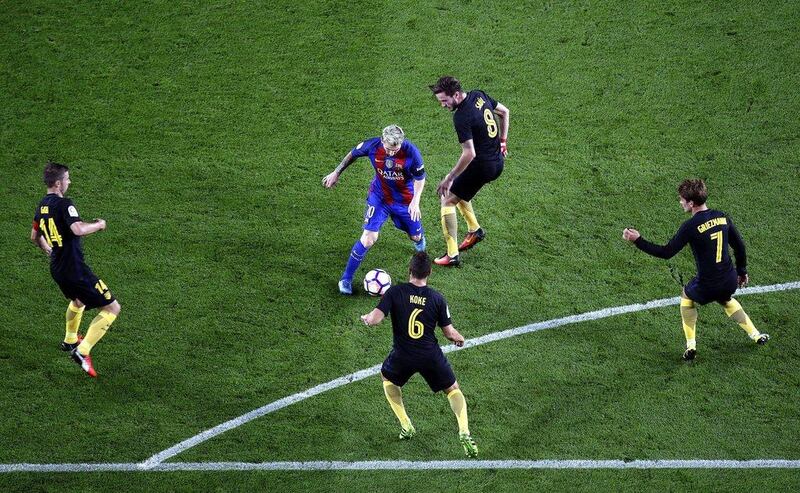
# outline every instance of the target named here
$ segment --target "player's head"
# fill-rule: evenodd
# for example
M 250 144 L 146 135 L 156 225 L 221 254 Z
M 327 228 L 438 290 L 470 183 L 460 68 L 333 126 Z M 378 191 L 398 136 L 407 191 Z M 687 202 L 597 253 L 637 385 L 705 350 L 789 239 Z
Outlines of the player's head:
M 411 277 L 420 280 L 425 280 L 430 276 L 432 264 L 430 257 L 425 251 L 414 253 L 411 259 L 409 266 L 409 270 Z
M 71 182 L 69 175 L 69 168 L 65 165 L 53 162 L 48 162 L 45 166 L 43 176 L 43 180 L 48 190 L 52 190 L 64 194 L 67 190 Z
M 702 179 L 687 179 L 680 183 L 677 190 L 680 198 L 680 202 L 685 212 L 689 212 L 693 206 L 696 207 L 701 206 L 706 203 L 708 194 L 706 186 Z
M 393 124 L 383 128 L 381 141 L 388 156 L 394 156 L 400 149 L 405 139 L 405 137 L 403 129 L 397 125 Z
M 429 87 L 443 108 L 444 107 L 454 112 L 456 108 L 463 100 L 463 93 L 461 83 L 455 78 L 451 76 L 444 76 L 439 78 L 435 84 L 429 86 Z

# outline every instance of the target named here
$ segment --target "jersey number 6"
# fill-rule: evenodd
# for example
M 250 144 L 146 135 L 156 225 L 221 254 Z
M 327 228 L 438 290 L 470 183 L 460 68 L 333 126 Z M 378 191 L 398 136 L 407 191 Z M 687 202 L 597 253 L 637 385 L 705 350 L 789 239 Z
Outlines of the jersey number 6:
M 408 325 L 408 329 L 409 335 L 412 339 L 417 339 L 421 338 L 424 332 L 424 324 L 416 319 L 423 310 L 418 308 L 413 310 L 409 319 Z

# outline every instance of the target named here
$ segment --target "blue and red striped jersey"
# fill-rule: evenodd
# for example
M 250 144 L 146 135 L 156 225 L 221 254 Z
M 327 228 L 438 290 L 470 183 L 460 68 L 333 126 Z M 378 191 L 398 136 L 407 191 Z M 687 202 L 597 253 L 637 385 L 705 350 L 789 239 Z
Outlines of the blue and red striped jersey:
M 368 193 L 380 196 L 386 204 L 410 204 L 414 191 L 413 181 L 424 179 L 426 175 L 421 154 L 415 145 L 408 140 L 404 140 L 399 151 L 393 156 L 388 156 L 379 137 L 364 140 L 351 150 L 353 158 L 368 156 L 376 172 Z

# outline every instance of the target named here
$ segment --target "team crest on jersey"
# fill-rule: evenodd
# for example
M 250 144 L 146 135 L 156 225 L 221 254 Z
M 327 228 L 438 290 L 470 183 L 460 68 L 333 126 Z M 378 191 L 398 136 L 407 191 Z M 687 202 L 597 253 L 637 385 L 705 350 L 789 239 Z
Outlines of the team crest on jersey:
M 71 217 L 79 217 L 79 215 L 75 206 L 69 206 L 68 208 L 68 212 Z
M 388 159 L 388 157 L 385 161 L 385 167 L 388 169 L 392 169 L 394 165 L 394 161 L 392 159 Z

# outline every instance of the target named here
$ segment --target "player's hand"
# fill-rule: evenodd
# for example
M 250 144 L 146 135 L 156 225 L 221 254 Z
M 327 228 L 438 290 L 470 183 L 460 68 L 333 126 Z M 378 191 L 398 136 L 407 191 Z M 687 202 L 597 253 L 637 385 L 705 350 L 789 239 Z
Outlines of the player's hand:
M 437 194 L 443 197 L 449 194 L 453 182 L 453 178 L 448 174 L 440 183 L 437 188 Z
M 463 347 L 465 341 L 463 337 L 460 333 L 456 333 L 451 340 L 457 347 Z
M 365 325 L 369 326 L 369 324 L 367 320 L 368 318 L 368 314 L 364 314 L 366 315 L 361 315 L 360 318 Z
M 417 221 L 420 219 L 421 215 L 419 204 L 412 201 L 408 208 L 408 212 L 412 221 Z
M 107 226 L 106 223 L 107 222 L 103 219 L 95 219 L 94 222 L 99 225 L 99 230 L 105 230 Z
M 640 238 L 641 236 L 639 232 L 635 229 L 631 228 L 625 228 L 623 232 L 623 239 L 627 241 L 634 242 Z
M 322 183 L 325 188 L 330 188 L 334 186 L 338 181 L 339 177 L 338 173 L 334 171 L 327 175 L 323 178 Z
M 748 283 L 749 282 L 749 278 L 748 274 L 743 274 L 745 275 L 739 275 L 738 278 L 738 287 L 741 288 L 745 287 Z
M 507 143 L 507 139 L 501 139 L 500 145 L 500 149 L 501 153 L 504 157 L 508 157 Z

